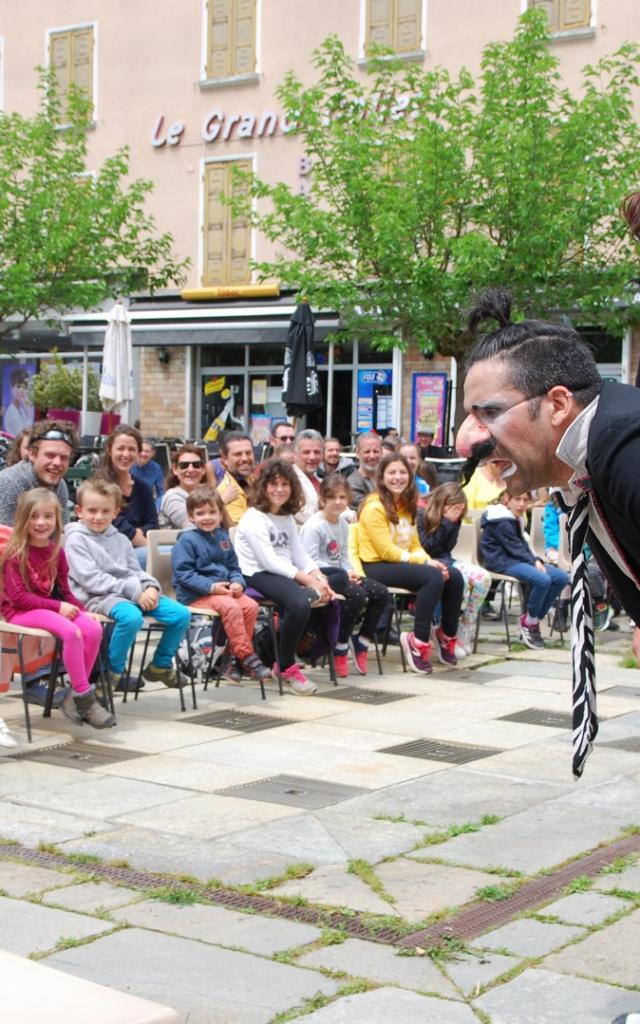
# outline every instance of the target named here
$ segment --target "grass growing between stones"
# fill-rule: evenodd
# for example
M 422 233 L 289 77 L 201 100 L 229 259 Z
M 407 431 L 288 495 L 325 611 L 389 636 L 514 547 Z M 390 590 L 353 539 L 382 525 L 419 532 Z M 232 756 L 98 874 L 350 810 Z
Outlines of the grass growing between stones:
M 594 878 L 584 875 L 575 877 L 564 890 L 565 896 L 590 890 L 594 883 Z
M 234 887 L 240 892 L 247 894 L 254 894 L 270 890 L 287 881 L 303 878 L 310 874 L 314 869 L 314 865 L 307 862 L 300 862 L 288 865 L 281 874 Z
M 490 885 L 482 887 L 476 890 L 475 895 L 480 899 L 486 902 L 498 902 L 511 898 L 520 886 L 516 883 L 505 883 L 501 885 Z
M 499 816 L 491 814 L 485 814 L 477 821 L 467 822 L 460 824 L 453 824 L 449 828 L 435 832 L 427 833 L 416 845 L 414 849 L 421 849 L 429 846 L 441 844 L 459 835 L 478 832 L 484 827 L 499 823 L 503 819 Z
M 383 821 L 390 823 L 405 823 L 413 826 L 422 827 L 429 827 L 429 822 L 419 819 L 408 819 L 404 813 L 401 813 L 397 815 L 387 815 L 381 814 L 373 816 L 372 820 Z
M 363 859 L 353 859 L 348 862 L 348 872 L 357 876 L 366 884 L 382 899 L 386 902 L 391 904 L 395 904 L 395 898 L 387 891 L 382 883 L 375 873 L 371 864 L 367 861 Z
M 154 900 L 160 901 L 179 906 L 191 905 L 199 901 L 199 894 L 195 891 L 187 889 L 168 886 L 157 887 L 146 891 L 148 897 Z
M 623 857 L 616 858 L 609 864 L 602 867 L 600 871 L 600 875 L 605 875 L 621 873 L 627 869 L 627 868 L 635 866 L 638 860 L 638 854 L 629 854 Z
M 285 1024 L 300 1017 L 308 1015 L 336 1001 L 340 998 L 351 995 L 358 994 L 375 989 L 380 986 L 365 979 L 355 979 L 348 982 L 339 988 L 334 996 L 328 996 L 322 993 L 318 993 L 313 997 L 304 1000 L 301 1005 L 277 1014 L 266 1023 L 268 1024 Z

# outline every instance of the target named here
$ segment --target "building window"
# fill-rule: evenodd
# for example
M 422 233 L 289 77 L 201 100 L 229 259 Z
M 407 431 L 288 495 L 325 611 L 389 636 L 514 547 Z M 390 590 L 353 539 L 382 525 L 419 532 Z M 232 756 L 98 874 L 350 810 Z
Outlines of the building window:
M 94 89 L 94 28 L 90 25 L 70 29 L 50 31 L 49 36 L 49 63 L 55 70 L 62 99 L 72 83 L 84 91 L 95 104 Z
M 570 32 L 591 27 L 592 7 L 591 0 L 528 0 L 528 7 L 541 7 L 546 11 L 552 33 Z
M 208 79 L 217 79 L 254 73 L 256 68 L 256 0 L 207 0 L 207 39 L 206 74 Z
M 365 48 L 367 52 L 372 44 L 388 47 L 398 54 L 413 53 L 421 49 L 422 39 L 422 0 L 367 0 L 366 11 L 366 25 Z
M 250 265 L 251 227 L 248 217 L 234 215 L 232 209 L 223 201 L 222 196 L 229 197 L 247 192 L 247 184 L 238 180 L 233 171 L 234 167 L 245 172 L 251 170 L 251 163 L 247 161 L 231 161 L 227 162 L 211 162 L 205 165 L 204 186 L 205 205 L 204 218 L 204 248 L 203 285 L 233 285 L 249 283 L 251 279 Z

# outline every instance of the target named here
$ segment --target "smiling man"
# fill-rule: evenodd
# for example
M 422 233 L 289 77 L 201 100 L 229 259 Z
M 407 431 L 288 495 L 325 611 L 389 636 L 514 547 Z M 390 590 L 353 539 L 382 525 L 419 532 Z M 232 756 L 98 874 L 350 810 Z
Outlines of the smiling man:
M 255 459 L 253 445 L 249 436 L 241 431 L 228 431 L 224 436 L 220 444 L 220 458 L 225 473 L 217 489 L 223 501 L 232 524 L 236 525 L 247 510 L 248 506 L 248 494 L 254 479 Z
M 64 478 L 68 470 L 77 447 L 77 434 L 72 424 L 66 421 L 44 420 L 35 424 L 32 430 L 29 445 L 29 461 L 22 461 L 0 472 L 0 524 L 13 526 L 18 499 L 22 493 L 36 487 L 47 487 L 55 493 L 61 505 L 63 521 L 68 522 L 68 491 Z
M 499 329 L 480 338 L 469 355 L 464 390 L 466 417 L 457 436 L 457 451 L 467 459 L 466 476 L 481 462 L 489 459 L 500 464 L 508 492 L 515 495 L 543 486 L 558 487 L 569 510 L 572 559 L 575 565 L 572 584 L 574 699 L 574 772 L 579 776 L 597 729 L 593 683 L 592 632 L 581 553 L 586 541 L 633 622 L 640 623 L 640 391 L 630 386 L 601 380 L 592 352 L 575 331 L 561 325 L 537 320 L 510 323 L 510 294 L 498 288 L 486 294 L 471 315 L 469 325 L 474 333 L 482 319 L 493 318 L 499 322 Z M 640 655 L 640 632 L 636 627 L 633 643 L 635 655 Z

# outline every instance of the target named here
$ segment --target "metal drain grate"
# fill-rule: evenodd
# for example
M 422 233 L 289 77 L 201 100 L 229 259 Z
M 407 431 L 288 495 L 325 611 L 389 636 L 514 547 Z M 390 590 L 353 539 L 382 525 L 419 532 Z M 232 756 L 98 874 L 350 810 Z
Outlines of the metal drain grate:
M 506 721 L 551 727 L 558 728 L 572 728 L 572 717 L 570 713 L 536 708 L 528 708 L 520 711 L 499 717 L 498 721 Z
M 630 736 L 632 737 L 621 738 L 609 741 L 600 741 L 598 745 L 602 747 L 614 748 L 636 753 L 640 753 L 640 737 L 636 736 Z
M 248 799 L 310 809 L 319 809 L 370 792 L 363 788 L 328 782 L 322 780 L 286 775 L 278 775 L 250 783 L 229 787 L 216 791 L 220 795 L 235 796 Z
M 432 739 L 420 739 L 381 749 L 377 752 L 452 763 L 461 764 L 495 755 L 503 752 L 501 749 L 475 746 Z
M 602 696 L 610 696 L 635 699 L 640 699 L 640 689 L 618 685 L 608 689 L 601 689 L 600 692 Z
M 137 751 L 123 748 L 89 744 L 77 740 L 72 742 L 12 755 L 12 759 L 35 761 L 60 766 L 73 767 L 77 769 L 88 769 L 138 758 L 148 756 L 145 752 Z
M 193 717 L 179 719 L 185 723 L 213 727 L 247 733 L 260 731 L 286 725 L 297 724 L 295 720 L 231 709 L 209 712 Z
M 403 693 L 394 693 L 386 691 L 378 691 L 355 687 L 334 687 L 334 688 L 315 695 L 316 697 L 373 705 L 379 705 L 409 699 L 415 695 Z

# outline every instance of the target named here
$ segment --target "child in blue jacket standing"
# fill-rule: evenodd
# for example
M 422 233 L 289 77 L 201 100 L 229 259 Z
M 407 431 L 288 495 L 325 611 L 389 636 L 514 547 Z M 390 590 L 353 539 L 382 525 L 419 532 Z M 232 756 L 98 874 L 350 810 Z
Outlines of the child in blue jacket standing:
M 529 586 L 526 610 L 520 619 L 520 633 L 522 641 L 528 648 L 543 649 L 545 645 L 540 633 L 539 620 L 544 617 L 568 582 L 567 574 L 556 567 L 539 559 L 529 546 L 524 533 L 525 516 L 531 501 L 529 493 L 513 496 L 505 493 L 499 503 L 488 507 L 481 520 L 482 531 L 480 545 L 484 566 L 490 571 L 512 576 Z
M 186 504 L 188 518 L 195 528 L 181 533 L 172 550 L 173 583 L 178 601 L 191 607 L 214 610 L 219 614 L 227 636 L 231 656 L 227 661 L 224 674 L 230 681 L 239 682 L 244 672 L 262 681 L 271 677 L 271 670 L 261 662 L 254 649 L 253 638 L 258 612 L 258 604 L 245 594 L 245 583 L 227 530 L 228 522 L 225 508 L 217 491 L 206 485 L 199 485 L 189 494 Z

